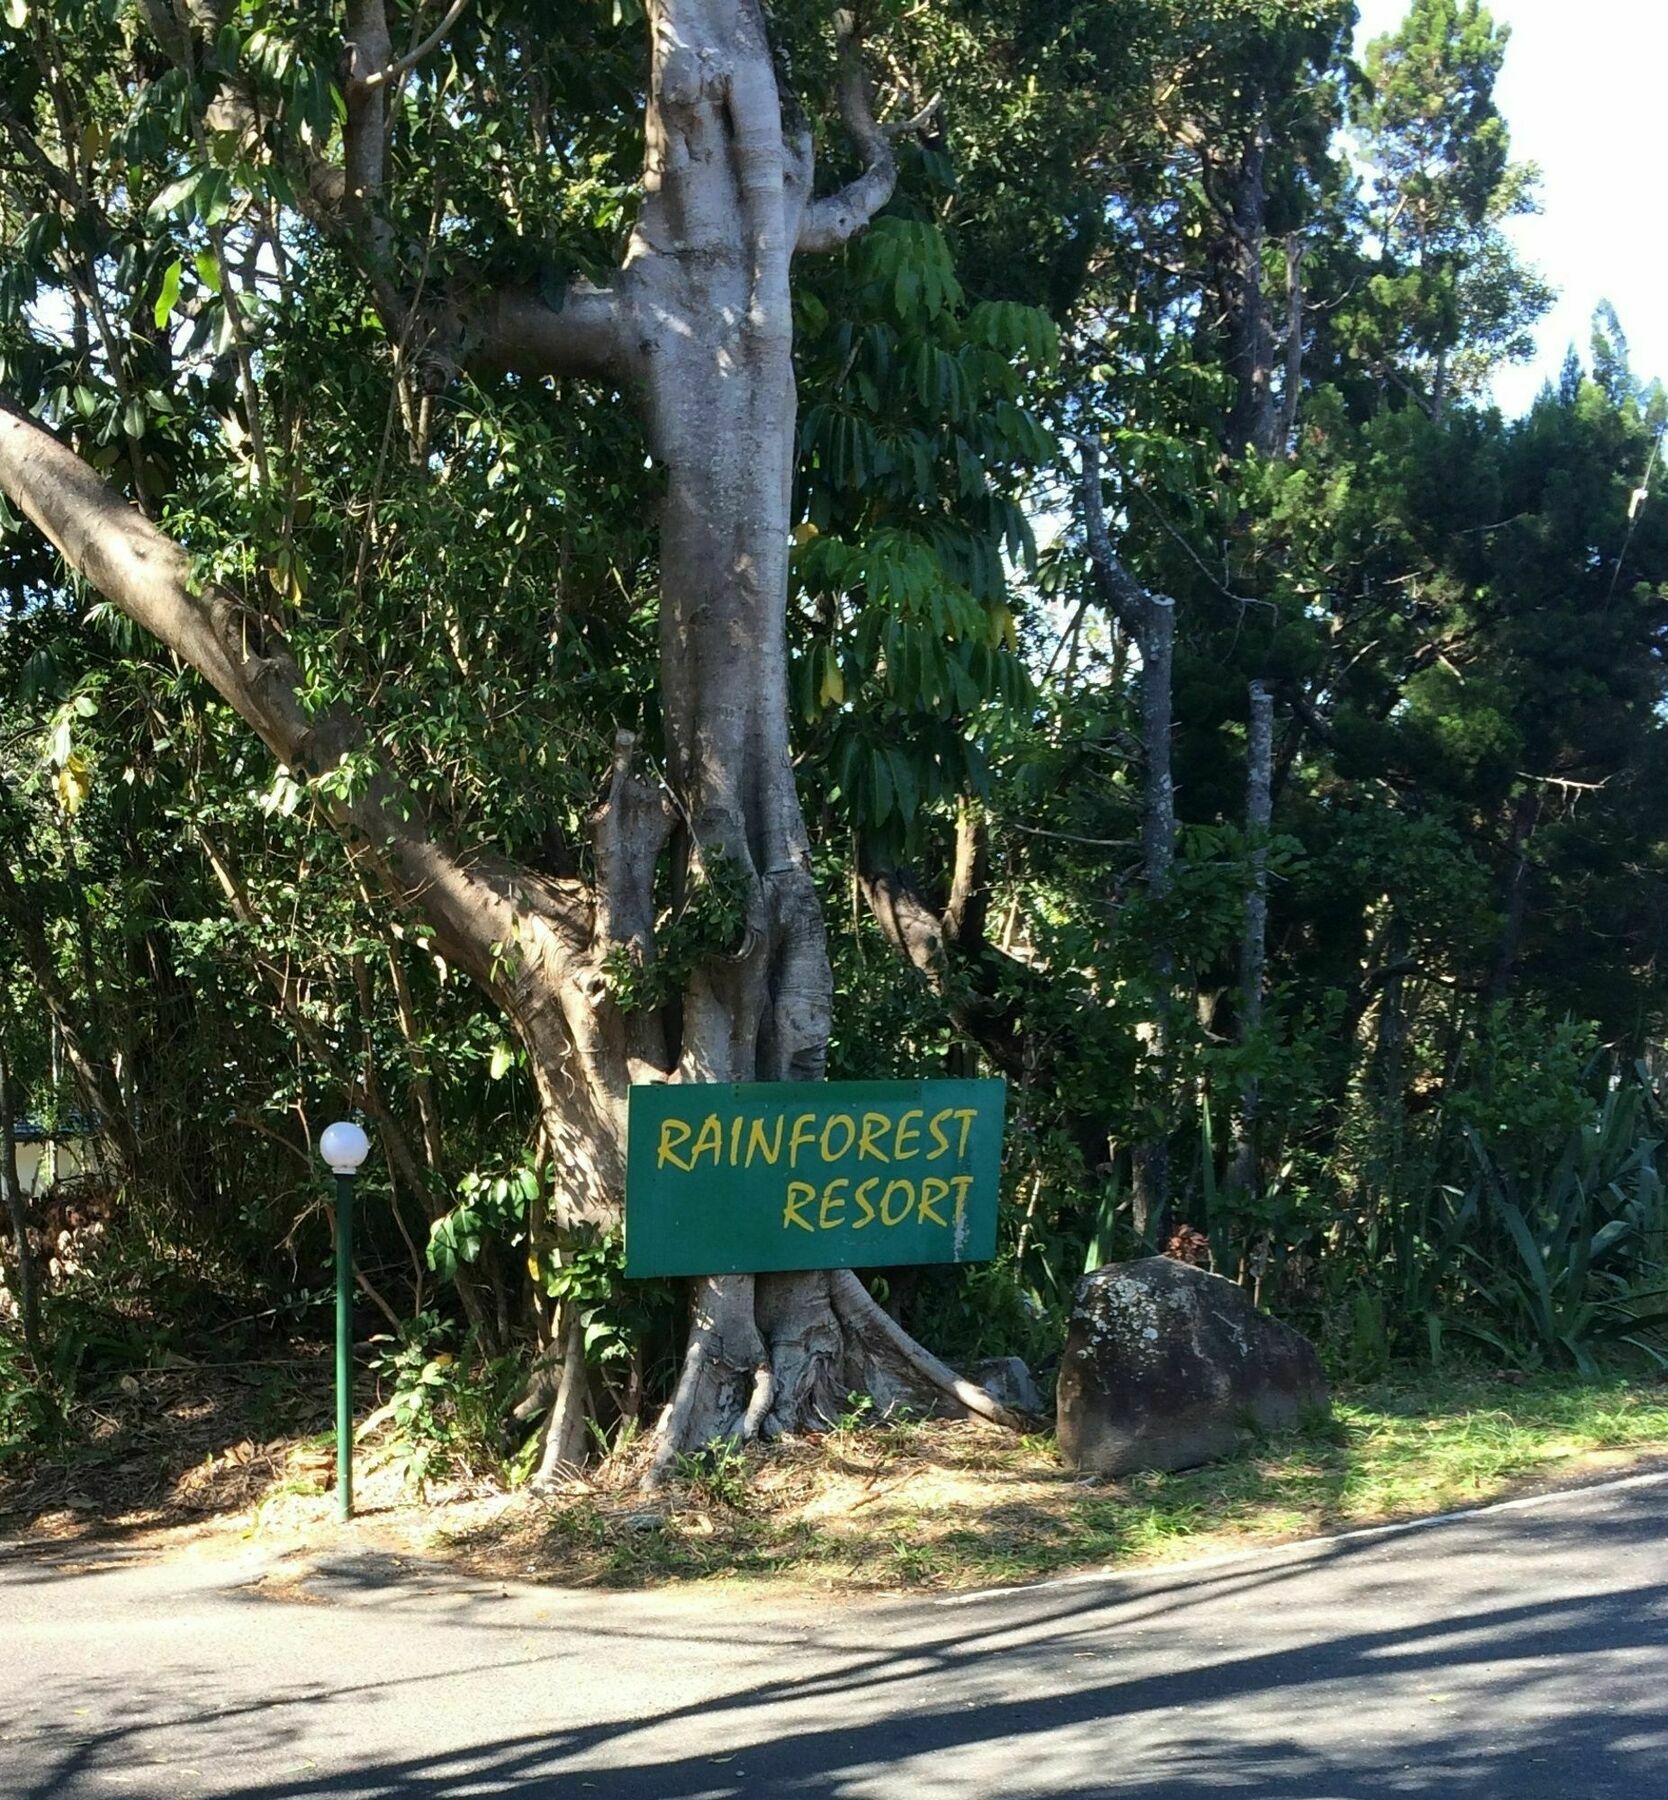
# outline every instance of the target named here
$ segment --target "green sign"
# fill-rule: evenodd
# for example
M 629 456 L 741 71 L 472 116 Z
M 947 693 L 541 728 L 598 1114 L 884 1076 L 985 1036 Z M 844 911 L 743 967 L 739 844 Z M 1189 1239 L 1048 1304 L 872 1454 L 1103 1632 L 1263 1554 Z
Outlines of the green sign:
M 630 1095 L 626 1205 L 626 1274 L 633 1277 L 732 1273 L 980 1261 L 994 1255 L 1005 1085 L 998 1079 L 634 1086 Z

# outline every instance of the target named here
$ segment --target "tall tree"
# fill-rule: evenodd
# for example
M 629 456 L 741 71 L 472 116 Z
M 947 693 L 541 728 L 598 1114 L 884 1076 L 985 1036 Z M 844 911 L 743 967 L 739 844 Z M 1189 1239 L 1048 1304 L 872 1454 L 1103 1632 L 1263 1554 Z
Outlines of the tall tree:
M 1550 302 L 1550 291 L 1517 257 L 1502 229 L 1509 218 L 1536 209 L 1537 169 L 1510 161 L 1510 134 L 1493 97 L 1510 36 L 1480 0 L 1415 0 L 1401 26 L 1370 44 L 1365 62 L 1370 86 L 1356 122 L 1371 175 L 1371 219 L 1381 252 L 1365 311 L 1376 316 L 1384 371 L 1405 382 L 1437 419 L 1455 393 L 1475 397 L 1500 357 L 1526 354 L 1529 328 Z
M 818 1078 L 831 1021 L 828 953 L 788 746 L 785 606 L 795 447 L 792 268 L 795 258 L 839 251 L 888 202 L 896 179 L 892 135 L 875 120 L 853 17 L 840 14 L 829 84 L 856 156 L 850 181 L 818 195 L 811 126 L 781 84 L 778 50 L 757 0 L 650 0 L 640 203 L 617 266 L 592 278 L 514 280 L 416 227 L 429 196 L 412 201 L 425 135 L 450 132 L 447 44 L 460 8 L 398 53 L 384 0 L 350 0 L 341 23 L 313 14 L 296 28 L 222 4 L 146 12 L 153 36 L 126 68 L 100 8 L 87 9 L 114 63 L 99 72 L 135 118 L 161 128 L 149 148 L 181 169 L 140 218 L 121 218 L 144 144 L 130 137 L 125 180 L 61 66 L 77 51 L 13 46 L 10 134 L 74 252 L 62 265 L 77 309 L 100 335 L 126 438 L 134 505 L 18 406 L 0 417 L 0 487 L 91 585 L 205 678 L 315 794 L 355 858 L 503 1008 L 525 1048 L 540 1098 L 558 1223 L 565 1229 L 617 1219 L 623 1182 L 625 1106 L 632 1081 Z M 302 293 L 325 249 L 360 280 L 394 352 L 416 460 L 437 454 L 427 421 L 434 397 L 462 369 L 591 380 L 635 409 L 659 477 L 659 712 L 665 784 L 644 778 L 636 733 L 621 728 L 604 800 L 590 823 L 590 880 L 458 846 L 347 695 L 323 699 L 286 638 L 300 593 L 294 562 L 264 569 L 257 592 L 198 574 L 189 548 L 146 518 L 167 508 L 133 396 L 174 353 L 165 325 L 181 287 L 178 259 L 110 316 L 121 241 L 177 211 L 195 236 L 204 308 L 215 295 L 250 495 L 281 489 L 287 453 L 265 424 L 256 331 L 272 332 L 262 290 L 283 281 Z M 851 1273 L 710 1279 L 698 1285 L 684 1369 L 660 1430 L 660 1458 L 715 1437 L 773 1432 L 825 1419 L 851 1392 L 946 1397 L 995 1419 L 1008 1415 L 901 1334 Z M 565 52 L 537 13 L 504 6 L 488 56 L 507 87 Z M 668 992 L 643 999 L 661 947 L 662 896 L 670 891 L 686 945 Z M 478 78 L 468 99 L 489 132 L 492 89 Z M 292 205 L 321 248 L 295 247 Z M 490 242 L 496 196 L 470 222 Z M 339 67 L 340 127 L 329 92 Z

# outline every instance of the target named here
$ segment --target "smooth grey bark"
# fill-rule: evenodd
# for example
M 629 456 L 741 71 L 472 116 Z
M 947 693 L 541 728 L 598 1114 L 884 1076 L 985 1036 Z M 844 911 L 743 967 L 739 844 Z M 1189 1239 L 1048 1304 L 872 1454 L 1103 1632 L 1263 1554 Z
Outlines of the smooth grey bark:
M 1150 899 L 1159 900 L 1168 892 L 1173 869 L 1176 822 L 1171 743 L 1175 604 L 1170 597 L 1150 591 L 1132 576 L 1113 547 L 1105 516 L 1098 443 L 1086 438 L 1081 445 L 1083 501 L 1087 544 L 1096 583 L 1104 601 L 1138 645 L 1141 653 L 1141 730 L 1143 765 L 1142 858 L 1143 884 Z M 1132 1148 L 1132 1222 L 1144 1237 L 1159 1228 L 1168 1205 L 1170 1180 L 1168 1135 L 1161 1128 Z M 1168 1081 L 1173 1004 L 1170 986 L 1173 970 L 1169 956 L 1161 951 L 1154 961 L 1156 997 L 1146 1053 L 1161 1089 Z
M 584 1333 L 579 1308 L 571 1302 L 560 1309 L 554 1343 L 537 1376 L 549 1385 L 534 1405 L 525 1401 L 516 1409 L 518 1416 L 529 1416 L 547 1403 L 549 1408 L 539 1466 L 532 1482 L 537 1489 L 552 1486 L 564 1473 L 576 1470 L 585 1462 L 588 1397 L 588 1384 L 584 1359 Z M 531 1388 L 537 1393 L 537 1379 Z
M 841 245 L 888 201 L 896 175 L 887 131 L 874 123 L 849 13 L 839 15 L 839 110 L 867 165 L 848 187 L 814 200 L 811 134 L 784 102 L 759 0 L 650 0 L 643 206 L 620 268 L 604 288 L 581 283 L 558 309 L 513 289 L 411 313 L 397 278 L 399 251 L 380 221 L 391 49 L 381 0 L 352 0 L 344 51 L 344 163 L 301 169 L 301 205 L 360 267 L 391 336 L 411 339 L 433 368 L 458 364 L 607 379 L 635 406 L 666 484 L 661 516 L 661 694 L 670 794 L 640 777 L 630 734 L 619 737 L 607 798 L 592 822 L 597 886 L 547 878 L 485 853 L 453 850 L 386 766 L 324 805 L 350 849 L 395 901 L 428 920 L 439 948 L 501 1004 L 530 1055 L 560 1228 L 617 1220 L 623 1190 L 626 1101 L 632 1082 L 820 1078 L 824 1069 L 833 995 L 826 940 L 789 754 L 785 614 L 796 409 L 790 283 L 793 254 Z M 657 1427 L 655 1474 L 683 1448 L 825 1422 L 855 1389 L 889 1399 L 946 1400 L 999 1424 L 1021 1422 L 902 1335 L 849 1271 L 709 1279 L 693 1284 L 690 1341 L 675 1395 Z M 292 770 L 315 778 L 368 751 L 358 722 L 345 710 L 310 715 L 299 702 L 300 673 L 276 626 L 221 589 L 193 592 L 188 558 L 30 418 L 0 411 L 0 486 L 98 590 L 200 672 Z M 653 960 L 655 867 L 670 846 L 698 878 L 721 863 L 747 895 L 742 941 L 695 972 L 673 1016 L 628 1015 L 613 1000 L 615 958 Z M 559 1384 L 548 1453 L 564 1461 L 576 1412 Z M 254 112 L 232 92 L 228 128 L 251 129 Z M 563 1376 L 578 1366 L 561 1331 Z
M 1284 351 L 1284 368 L 1279 424 L 1275 437 L 1275 447 L 1281 456 L 1289 458 L 1295 453 L 1296 431 L 1302 391 L 1304 294 L 1302 276 L 1305 246 L 1300 236 L 1294 233 L 1286 238 L 1287 318 Z
M 1261 1029 L 1267 925 L 1267 837 L 1272 815 L 1272 746 L 1273 696 L 1261 681 L 1253 681 L 1249 688 L 1246 824 L 1250 846 L 1252 877 L 1246 898 L 1240 962 L 1239 1038 L 1243 1047 Z M 1255 1193 L 1256 1184 L 1255 1126 L 1259 1101 L 1259 1083 L 1253 1074 L 1243 1079 L 1230 1171 L 1231 1187 L 1243 1197 Z

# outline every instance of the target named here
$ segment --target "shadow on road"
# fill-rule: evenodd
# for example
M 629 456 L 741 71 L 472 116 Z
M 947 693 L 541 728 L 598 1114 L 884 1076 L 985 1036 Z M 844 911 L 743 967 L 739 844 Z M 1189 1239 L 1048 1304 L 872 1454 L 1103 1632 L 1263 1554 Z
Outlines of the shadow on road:
M 324 1679 L 181 1718 L 178 1697 L 147 1696 L 141 1678 L 59 1753 L 31 1766 L 17 1800 L 58 1800 L 149 1761 L 144 1742 L 164 1712 L 219 1773 L 206 1791 L 230 1800 L 599 1794 L 614 1800 L 695 1800 L 752 1792 L 823 1800 L 878 1791 L 980 1795 L 1138 1793 L 1148 1800 L 1237 1793 L 1287 1800 L 1410 1793 L 1459 1800 L 1668 1796 L 1668 1745 L 1659 1662 L 1639 1657 L 1668 1645 L 1668 1584 L 1620 1581 L 1611 1591 L 1551 1599 L 1462 1599 L 1451 1614 L 1404 1627 L 1374 1627 L 1377 1590 L 1408 1581 L 1382 1543 L 1342 1544 L 1291 1559 L 1199 1573 L 1038 1591 L 965 1608 L 879 1607 L 833 1616 L 806 1646 L 802 1630 L 756 1621 L 762 1643 L 779 1634 L 785 1674 L 688 1705 L 632 1708 L 606 1722 L 499 1736 L 450 1753 L 384 1756 L 340 1773 L 308 1769 L 321 1720 L 385 1690 L 427 1681 L 435 1714 L 452 1721 L 488 1685 L 549 1665 L 535 1683 L 553 1714 L 562 1713 L 561 1673 L 576 1647 L 558 1628 L 535 1656 L 473 1657 L 431 1675 L 398 1672 L 399 1620 L 493 1632 L 497 1594 L 460 1586 L 446 1605 L 411 1581 L 379 1588 L 376 1569 L 338 1571 L 346 1607 L 390 1649 L 387 1678 L 338 1688 Z M 1564 1539 L 1611 1566 L 1661 1534 L 1660 1513 L 1635 1504 L 1576 1524 L 1517 1515 L 1466 1525 L 1471 1550 L 1556 1559 Z M 584 1649 L 629 1671 L 669 1652 L 692 1662 L 748 1625 L 687 1607 L 674 1626 L 655 1616 L 584 1616 Z M 1275 1617 L 1293 1583 L 1327 1571 L 1347 1577 L 1352 1625 L 1262 1649 L 1245 1618 Z M 1155 1640 L 1212 1646 L 1153 1671 Z M 1237 1599 L 1235 1637 L 1212 1639 L 1212 1608 Z M 920 1786 L 897 1785 L 904 1765 L 922 1771 Z M 527 1619 L 503 1626 L 527 1638 Z M 1446 1711 L 1450 1683 L 1463 1703 Z

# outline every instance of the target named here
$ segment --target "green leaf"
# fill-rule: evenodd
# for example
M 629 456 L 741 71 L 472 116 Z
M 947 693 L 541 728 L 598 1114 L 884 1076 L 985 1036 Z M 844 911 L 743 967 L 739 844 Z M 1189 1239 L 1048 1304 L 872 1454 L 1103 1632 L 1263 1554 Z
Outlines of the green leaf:
M 225 169 L 214 168 L 205 172 L 196 192 L 196 211 L 205 226 L 212 228 L 224 222 L 230 212 L 231 200 L 231 185 L 229 173 Z
M 195 194 L 207 171 L 203 169 L 195 169 L 165 186 L 152 201 L 146 215 L 153 220 L 160 219 L 180 207 Z
M 6 21 L 13 29 L 22 30 L 27 23 L 29 11 L 28 0 L 6 0 L 5 13 Z
M 886 754 L 883 750 L 875 749 L 870 752 L 869 767 L 870 789 L 870 820 L 876 827 L 883 823 L 892 810 L 894 798 L 893 782 Z
M 155 323 L 159 329 L 166 325 L 179 298 L 182 278 L 182 261 L 176 258 L 165 271 L 153 312 Z
M 493 1049 L 489 1066 L 490 1079 L 494 1081 L 502 1079 L 511 1066 L 513 1059 L 513 1051 L 507 1043 L 499 1042 Z
M 906 824 L 913 819 L 919 803 L 919 788 L 914 770 L 904 754 L 895 750 L 887 750 L 886 755 L 894 785 L 898 810 Z

